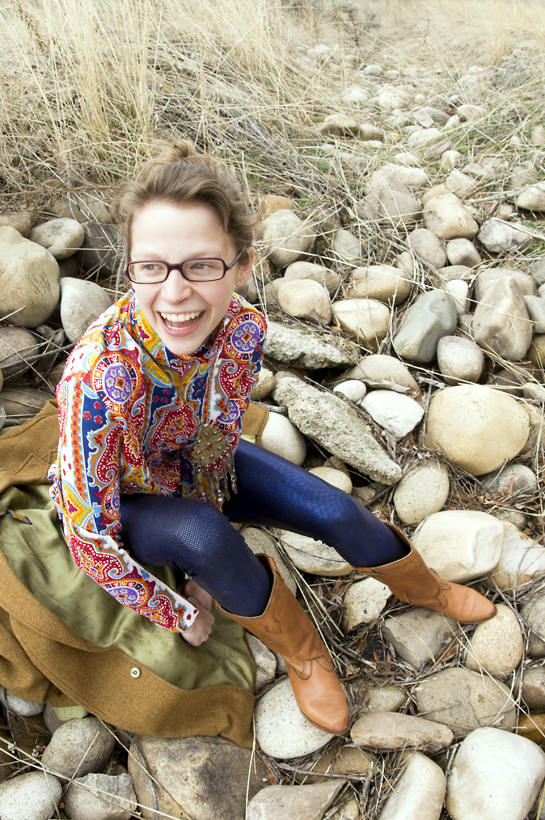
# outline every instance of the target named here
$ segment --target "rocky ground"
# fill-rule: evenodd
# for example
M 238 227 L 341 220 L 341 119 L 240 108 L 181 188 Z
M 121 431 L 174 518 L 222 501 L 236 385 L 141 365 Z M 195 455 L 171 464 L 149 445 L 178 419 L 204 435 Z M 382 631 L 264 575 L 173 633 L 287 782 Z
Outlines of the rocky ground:
M 291 533 L 247 528 L 243 534 L 253 550 L 274 555 L 286 580 L 321 627 L 349 696 L 353 719 L 350 735 L 338 740 L 306 723 L 297 710 L 281 659 L 250 637 L 257 664 L 256 748 L 252 754 L 220 739 L 163 740 L 129 736 L 90 717 L 59 726 L 53 712 L 4 693 L 0 812 L 3 820 L 69 818 L 187 817 L 193 820 L 369 819 L 470 820 L 543 818 L 545 691 L 545 567 L 543 489 L 545 314 L 545 116 L 535 66 L 537 41 L 513 42 L 476 63 L 460 47 L 456 66 L 438 54 L 439 34 L 420 29 L 381 28 L 370 14 L 361 26 L 346 11 L 341 21 L 351 38 L 292 43 L 289 67 L 325 91 L 302 116 L 287 111 L 284 122 L 244 114 L 224 100 L 204 138 L 194 117 L 176 132 L 218 149 L 247 174 L 255 206 L 263 217 L 256 244 L 259 263 L 243 294 L 268 314 L 266 362 L 252 398 L 272 410 L 260 443 L 348 492 L 376 514 L 402 527 L 435 570 L 448 580 L 474 585 L 497 604 L 497 617 L 477 627 L 463 627 L 435 613 L 399 603 L 377 580 L 363 579 L 328 546 Z M 4 168 L 7 206 L 0 217 L 0 424 L 6 429 L 32 416 L 53 393 L 69 351 L 91 321 L 122 291 L 120 241 L 108 211 L 111 178 L 73 187 L 59 185 L 60 172 L 45 174 L 40 189 L 31 197 L 13 163 Z M 22 151 L 23 167 L 34 174 L 36 157 Z

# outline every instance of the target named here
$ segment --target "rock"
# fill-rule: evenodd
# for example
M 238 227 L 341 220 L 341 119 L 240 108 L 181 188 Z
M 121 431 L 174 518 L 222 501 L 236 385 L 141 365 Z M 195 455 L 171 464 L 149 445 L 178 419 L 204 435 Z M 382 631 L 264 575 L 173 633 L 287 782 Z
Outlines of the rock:
M 508 279 L 496 281 L 487 288 L 482 300 L 477 305 L 474 316 L 473 327 L 475 341 L 482 346 L 490 349 L 503 358 L 513 362 L 524 359 L 532 341 L 532 326 L 522 293 L 512 279 Z
M 477 189 L 477 184 L 472 177 L 465 174 L 458 170 L 453 169 L 447 178 L 445 184 L 448 190 L 462 199 L 470 196 Z
M 375 299 L 353 298 L 336 301 L 331 306 L 333 317 L 343 329 L 355 336 L 360 344 L 376 350 L 388 331 L 390 321 L 390 309 L 383 303 Z
M 416 525 L 440 510 L 446 502 L 450 491 L 450 485 L 447 467 L 442 462 L 427 460 L 418 464 L 403 476 L 396 488 L 393 499 L 396 512 L 401 521 L 408 525 Z
M 158 813 L 176 817 L 189 816 L 194 820 L 238 820 L 245 815 L 247 788 L 251 794 L 263 788 L 266 769 L 258 758 L 253 759 L 251 750 L 240 747 L 229 740 L 219 737 L 160 738 L 135 735 L 129 754 L 128 767 L 139 802 L 143 806 L 142 815 L 146 820 L 155 820 Z M 155 796 L 150 792 L 150 774 L 153 779 Z M 144 759 L 144 765 L 149 771 L 149 776 L 142 765 L 140 754 Z
M 451 170 L 462 162 L 463 156 L 459 151 L 451 149 L 452 150 L 446 150 L 441 156 L 441 164 L 440 166 L 442 170 Z
M 332 468 L 327 466 L 323 466 L 309 470 L 310 473 L 320 478 L 331 485 L 349 494 L 352 492 L 353 484 L 348 474 L 339 469 Z M 361 386 L 360 381 L 355 383 Z
M 382 141 L 384 137 L 382 130 L 373 125 L 366 123 L 359 125 L 359 138 L 366 141 Z
M 297 786 L 270 786 L 264 789 L 251 799 L 247 807 L 246 820 L 283 820 L 288 817 L 297 818 L 297 820 L 320 820 L 346 782 L 341 779 L 330 782 Z
M 7 707 L 10 710 L 20 717 L 31 717 L 42 713 L 44 709 L 44 704 L 29 701 L 15 695 L 7 690 L 0 691 L 0 699 Z
M 58 302 L 59 294 L 59 270 L 58 263 L 44 247 L 22 237 L 13 227 L 0 227 L 0 318 L 7 318 L 24 327 L 34 328 L 44 322 L 50 315 Z
M 4 426 L 6 421 L 6 417 L 7 415 L 5 409 L 0 405 L 0 429 L 1 431 Z
M 530 740 L 492 728 L 481 728 L 473 732 L 463 741 L 454 758 L 447 788 L 446 809 L 453 820 L 478 820 L 492 817 L 496 820 L 523 820 L 530 810 L 539 792 L 545 773 L 545 753 Z
M 393 346 L 400 357 L 421 364 L 431 362 L 435 357 L 438 343 L 440 338 L 447 335 L 451 335 L 456 327 L 457 319 L 456 307 L 453 298 L 444 292 L 433 290 L 422 294 L 417 299 L 406 312 L 400 328 L 393 339 Z
M 492 516 L 484 512 L 469 510 L 446 510 L 432 515 L 423 522 L 413 536 L 413 542 L 427 564 L 445 580 L 463 583 L 482 576 L 491 571 L 496 565 L 500 557 L 504 533 L 502 524 Z
M 359 405 L 366 394 L 366 387 L 364 383 L 356 379 L 349 379 L 341 383 L 334 387 L 333 392 L 338 393 L 353 403 Z
M 407 695 L 404 689 L 393 685 L 386 685 L 384 686 L 370 686 L 365 689 L 364 696 L 359 706 L 358 716 L 373 712 L 395 712 L 402 708 L 407 700 Z
M 534 472 L 528 467 L 522 464 L 508 464 L 501 470 L 493 473 L 483 478 L 482 483 L 487 492 L 492 495 L 497 494 L 503 495 L 522 494 L 532 494 L 537 488 L 537 478 Z
M 542 712 L 545 708 L 545 669 L 542 665 L 537 667 L 525 668 L 522 685 L 522 697 L 528 708 Z
M 533 341 L 528 351 L 527 358 L 534 362 L 538 367 L 542 368 L 545 364 L 545 334 L 536 334 L 533 339 Z
M 357 135 L 359 131 L 359 123 L 351 117 L 340 113 L 335 113 L 326 117 L 324 122 L 316 124 L 317 130 L 323 135 L 353 137 Z
M 538 182 L 522 191 L 516 199 L 516 204 L 517 208 L 540 212 L 545 211 L 545 184 L 542 182 Z
M 451 240 L 447 243 L 446 250 L 446 255 L 451 265 L 463 265 L 472 268 L 482 263 L 482 258 L 473 243 L 469 239 L 461 238 Z
M 542 257 L 533 263 L 531 267 L 531 274 L 534 279 L 539 286 L 545 284 L 545 257 Z
M 484 300 L 488 302 L 485 298 L 490 288 L 494 286 L 499 282 L 504 283 L 508 283 L 510 287 L 517 288 L 523 296 L 530 295 L 535 297 L 536 291 L 536 286 L 535 282 L 531 276 L 521 271 L 503 268 L 493 268 L 480 272 L 475 281 L 475 299 L 478 301 Z
M 278 455 L 297 465 L 302 465 L 306 457 L 306 442 L 304 437 L 292 421 L 279 413 L 270 413 L 262 433 L 259 439 L 259 445 L 265 449 Z
M 361 355 L 356 345 L 345 340 L 340 340 L 332 336 L 320 336 L 310 329 L 289 327 L 270 320 L 264 346 L 265 355 L 279 361 L 299 368 L 313 370 L 329 367 L 340 368 L 346 367 L 354 363 Z
M 345 594 L 344 599 L 343 627 L 345 631 L 349 632 L 360 625 L 366 623 L 372 623 L 378 619 L 392 593 L 387 586 L 373 578 L 365 578 L 364 580 L 358 581 L 351 585 Z
M 365 396 L 361 404 L 362 408 L 371 416 L 376 423 L 391 434 L 396 441 L 402 440 L 420 422 L 424 414 L 424 409 L 415 401 L 407 396 L 388 390 L 375 390 Z
M 322 285 L 312 280 L 303 279 L 301 280 L 285 280 L 280 283 L 277 294 L 280 307 L 287 313 L 292 316 L 314 322 L 322 325 L 331 322 L 331 307 L 328 293 Z
M 61 260 L 70 257 L 80 249 L 84 240 L 85 234 L 83 227 L 75 220 L 67 218 L 60 218 L 58 219 L 50 220 L 33 229 L 30 234 L 30 240 L 46 248 L 56 260 Z
M 359 416 L 356 410 L 339 398 L 325 393 L 297 379 L 289 377 L 278 380 L 273 393 L 274 400 L 282 405 L 287 406 L 289 417 L 303 434 L 322 445 L 327 450 L 371 478 L 385 484 L 395 483 L 401 476 L 401 470 L 386 454 L 374 438 L 370 429 Z
M 334 294 L 339 287 L 342 281 L 341 275 L 335 271 L 310 262 L 299 261 L 293 263 L 287 267 L 283 278 L 285 281 L 298 280 L 303 279 L 316 281 L 326 289 L 330 295 Z
M 387 163 L 378 170 L 373 172 L 366 184 L 366 192 L 371 191 L 379 192 L 384 186 L 388 187 L 392 178 L 409 188 L 415 187 L 416 188 L 424 187 L 429 185 L 429 180 L 425 171 L 419 167 L 410 167 L 419 164 L 418 158 L 413 155 L 410 163 L 404 162 L 401 164 Z M 410 157 L 410 154 L 405 154 L 404 157 Z
M 342 96 L 343 102 L 350 104 L 356 105 L 367 102 L 369 99 L 369 95 L 365 88 L 361 86 L 353 86 L 352 88 L 348 89 L 344 92 Z
M 452 667 L 434 673 L 429 677 L 420 681 L 414 691 L 418 710 L 431 720 L 447 724 L 457 738 L 464 737 L 474 729 L 493 725 L 511 732 L 516 726 L 516 705 L 508 687 L 496 679 L 470 671 L 460 667 Z
M 444 285 L 444 289 L 454 300 L 457 313 L 458 316 L 466 315 L 470 310 L 469 287 L 468 283 L 466 281 L 453 279 Z
M 465 664 L 467 668 L 476 672 L 484 671 L 495 677 L 503 680 L 508 677 L 519 664 L 523 656 L 523 640 L 518 620 L 512 610 L 504 604 L 496 604 L 497 613 L 495 617 L 484 623 L 478 625 L 469 642 Z
M 373 771 L 376 759 L 372 753 L 366 752 L 352 745 L 339 748 L 334 747 L 329 747 L 322 752 L 317 762 L 313 767 L 311 773 L 305 776 L 313 779 L 317 776 L 324 774 L 347 775 L 354 777 L 359 777 L 363 780 L 369 773 Z
M 422 213 L 422 207 L 420 201 L 406 188 L 398 182 L 395 189 L 390 185 L 382 187 L 379 191 L 366 198 L 367 202 L 376 207 L 380 221 L 385 225 L 401 229 L 419 220 Z
M 254 659 L 256 666 L 256 676 L 255 691 L 259 692 L 262 688 L 270 683 L 275 679 L 277 666 L 275 655 L 260 640 L 250 633 L 246 633 L 246 639 L 251 653 Z
M 416 254 L 436 268 L 441 268 L 445 266 L 447 261 L 447 257 L 444 246 L 440 239 L 433 233 L 425 228 L 417 228 L 407 235 L 407 239 L 410 246 Z
M 87 329 L 112 303 L 110 296 L 104 289 L 94 282 L 67 277 L 60 280 L 61 290 L 61 321 L 65 332 L 71 342 L 77 342 Z
M 470 163 L 464 166 L 464 173 L 481 182 L 490 181 L 494 179 L 495 173 L 492 168 L 476 163 Z
M 411 133 L 407 141 L 408 149 L 412 151 L 421 150 L 428 148 L 443 139 L 443 134 L 438 128 L 426 128 L 428 129 L 419 130 Z
M 76 820 L 130 820 L 137 808 L 137 799 L 130 775 L 125 773 L 115 776 L 103 774 L 89 774 L 70 783 L 64 795 L 64 810 L 69 818 Z
M 537 592 L 522 607 L 521 613 L 528 626 L 529 632 L 529 654 L 533 657 L 541 658 L 545 656 L 545 597 L 542 592 Z
M 500 509 L 490 513 L 499 520 L 511 523 L 520 530 L 526 529 L 527 520 L 525 515 L 516 510 L 510 509 Z
M 4 388 L 0 395 L 0 406 L 2 406 L 6 414 L 4 426 L 9 427 L 17 426 L 35 416 L 42 409 L 46 402 L 52 399 L 53 395 L 44 391 L 34 388 L 25 386 L 15 387 L 9 388 Z
M 532 329 L 534 333 L 540 334 L 545 333 L 545 300 L 539 296 L 524 296 L 524 301 L 531 321 L 533 326 Z
M 86 273 L 96 272 L 101 278 L 107 278 L 114 273 L 122 255 L 121 237 L 119 229 L 114 225 L 97 222 L 87 222 L 83 224 L 85 236 L 81 250 L 77 252 L 76 257 L 81 269 Z
M 0 785 L 0 815 L 3 820 L 46 820 L 55 814 L 62 795 L 62 786 L 56 778 L 48 774 L 37 771 L 34 771 L 19 775 Z
M 453 736 L 452 732 L 442 724 L 418 717 L 391 712 L 376 712 L 359 717 L 353 725 L 350 732 L 351 738 L 358 746 L 379 751 L 388 751 L 396 749 L 415 748 L 434 753 L 449 746 L 452 742 Z
M 530 137 L 530 143 L 535 146 L 539 147 L 545 145 L 545 126 L 540 125 L 533 127 Z
M 340 229 L 335 232 L 333 238 L 332 247 L 335 254 L 342 260 L 348 262 L 361 258 L 361 247 L 360 240 L 350 232 L 344 229 Z
M 70 195 L 58 197 L 53 203 L 52 208 L 53 212 L 59 217 L 63 218 L 72 218 L 81 222 L 88 220 L 98 223 L 109 223 L 110 219 L 109 208 L 100 197 L 95 193 L 81 193 L 71 199 Z
M 381 354 L 371 354 L 361 359 L 357 365 L 349 371 L 346 375 L 363 381 L 370 387 L 396 390 L 400 392 L 410 391 L 416 395 L 420 392 L 418 384 L 404 364 L 394 357 Z
M 25 328 L 0 326 L 0 368 L 3 375 L 3 381 L 7 383 L 26 372 L 39 356 L 43 346 L 35 335 Z
M 264 753 L 274 758 L 290 758 L 303 756 L 319 750 L 331 739 L 332 735 L 308 723 L 297 706 L 290 681 L 286 679 L 277 684 L 264 694 L 258 701 L 255 708 L 255 724 L 256 738 Z
M 395 155 L 394 159 L 398 165 L 403 165 L 409 167 L 420 167 L 420 160 L 415 154 L 408 152 L 402 152 Z
M 377 820 L 407 820 L 407 818 L 418 818 L 418 820 L 439 820 L 446 791 L 446 780 L 442 768 L 420 752 L 416 752 L 410 756 L 392 794 L 387 800 Z
M 241 534 L 247 544 L 254 554 L 262 554 L 272 558 L 280 575 L 286 585 L 294 595 L 297 593 L 297 585 L 291 572 L 279 552 L 274 538 L 267 532 L 262 529 L 247 526 L 241 530 Z M 278 668 L 280 672 L 280 666 Z
M 442 183 L 433 186 L 422 194 L 422 203 L 424 206 L 430 201 L 436 197 L 445 195 L 450 193 L 450 192 L 444 183 Z
M 444 336 L 439 341 L 437 349 L 437 357 L 439 368 L 444 377 L 446 384 L 455 385 L 461 381 L 468 382 L 476 382 L 480 379 L 483 372 L 485 363 L 483 351 L 474 341 L 463 337 L 453 336 Z
M 418 670 L 430 660 L 436 660 L 447 641 L 452 638 L 456 629 L 456 621 L 446 617 L 441 613 L 418 607 L 406 612 L 385 618 L 383 629 L 383 636 L 392 643 L 398 657 L 402 658 Z
M 259 213 L 263 219 L 275 212 L 281 210 L 296 210 L 296 203 L 288 197 L 273 195 L 266 195 L 259 198 Z
M 354 293 L 357 297 L 375 299 L 385 302 L 392 300 L 395 305 L 401 304 L 410 295 L 412 283 L 401 268 L 385 265 L 372 265 L 367 267 L 357 267 L 352 272 L 351 277 Z
M 532 240 L 528 234 L 511 224 L 496 218 L 492 218 L 483 224 L 478 234 L 478 238 L 488 251 L 495 253 L 500 253 L 512 250 L 522 250 L 528 246 Z
M 259 374 L 258 381 L 252 390 L 250 397 L 253 402 L 258 402 L 270 395 L 274 385 L 274 375 L 272 371 L 265 367 L 262 367 Z
M 61 725 L 54 733 L 42 756 L 42 764 L 57 775 L 67 779 L 72 778 L 76 773 L 81 777 L 89 773 L 99 771 L 103 769 L 115 746 L 115 736 L 97 718 L 90 716 L 82 719 L 71 720 Z
M 383 74 L 384 72 L 383 68 L 379 65 L 375 64 L 371 64 L 366 66 L 363 70 L 363 74 L 369 75 L 378 76 Z
M 0 215 L 0 227 L 10 227 L 14 229 L 25 238 L 27 238 L 30 232 L 32 221 L 32 215 L 28 212 L 24 212 L 20 213 L 9 213 Z
M 379 107 L 385 111 L 390 112 L 399 109 L 404 109 L 408 101 L 406 97 L 395 93 L 385 91 L 378 95 L 377 100 Z
M 502 524 L 504 531 L 501 553 L 495 566 L 483 581 L 491 589 L 497 588 L 510 592 L 519 588 L 533 579 L 545 575 L 545 548 L 535 543 L 532 539 L 520 532 L 516 526 L 512 523 L 505 521 Z
M 471 279 L 472 273 L 471 268 L 464 265 L 452 265 L 439 269 L 437 272 L 440 278 L 444 282 L 462 280 L 466 281 Z
M 269 255 L 273 263 L 280 267 L 284 267 L 294 262 L 309 250 L 315 238 L 311 228 L 303 223 L 291 210 L 279 210 L 267 217 L 263 222 L 263 240 L 269 251 Z
M 463 385 L 447 388 L 434 394 L 428 409 L 425 446 L 441 450 L 448 460 L 475 476 L 483 475 L 499 468 L 507 460 L 514 458 L 524 448 L 529 432 L 529 420 L 525 409 L 510 396 L 488 387 L 477 385 Z
M 281 530 L 281 540 L 287 554 L 297 568 L 304 572 L 329 577 L 342 577 L 352 573 L 353 567 L 343 559 L 335 549 L 321 542 L 306 536 L 284 530 Z
M 477 234 L 479 227 L 476 221 L 457 196 L 451 192 L 434 198 L 427 201 L 424 207 L 424 217 L 427 228 L 439 238 L 447 240 L 455 238 L 466 238 L 470 239 Z

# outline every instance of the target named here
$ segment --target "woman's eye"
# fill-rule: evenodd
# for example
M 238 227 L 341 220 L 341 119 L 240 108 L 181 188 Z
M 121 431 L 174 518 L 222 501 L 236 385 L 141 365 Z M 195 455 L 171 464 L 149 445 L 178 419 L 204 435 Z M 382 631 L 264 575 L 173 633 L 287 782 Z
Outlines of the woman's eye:
M 156 272 L 162 268 L 162 265 L 158 263 L 149 262 L 144 264 L 141 269 L 146 272 Z

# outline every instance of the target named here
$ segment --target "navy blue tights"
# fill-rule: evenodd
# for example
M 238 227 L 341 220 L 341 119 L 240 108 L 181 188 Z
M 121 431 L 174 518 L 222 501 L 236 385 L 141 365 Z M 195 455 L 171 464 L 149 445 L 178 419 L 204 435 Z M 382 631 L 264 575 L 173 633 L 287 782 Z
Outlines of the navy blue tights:
M 241 440 L 235 458 L 238 492 L 224 506 L 223 513 L 211 504 L 197 500 L 145 495 L 127 495 L 121 497 L 122 536 L 125 547 L 138 562 L 153 566 L 165 566 L 184 571 L 231 613 L 247 617 L 260 615 L 266 607 L 271 592 L 271 580 L 268 572 L 247 546 L 244 540 L 229 522 L 278 527 L 312 537 L 334 547 L 346 561 L 355 566 L 375 566 L 397 560 L 407 554 L 407 549 L 381 521 L 345 493 L 286 460 L 256 445 Z

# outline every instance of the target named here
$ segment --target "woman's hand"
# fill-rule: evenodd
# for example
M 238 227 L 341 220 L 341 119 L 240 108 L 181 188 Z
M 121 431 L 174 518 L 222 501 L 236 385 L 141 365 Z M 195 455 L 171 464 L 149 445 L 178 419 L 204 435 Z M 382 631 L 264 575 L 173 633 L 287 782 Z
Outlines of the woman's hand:
M 186 584 L 184 588 L 184 596 L 193 603 L 200 609 L 204 608 L 210 611 L 212 602 L 212 596 L 208 593 L 193 580 L 191 578 Z
M 198 646 L 207 640 L 211 633 L 215 619 L 210 610 L 212 602 L 212 597 L 194 581 L 190 580 L 186 585 L 184 591 L 184 595 L 188 601 L 199 609 L 199 613 L 194 622 L 188 629 L 180 633 L 184 640 L 193 646 Z

